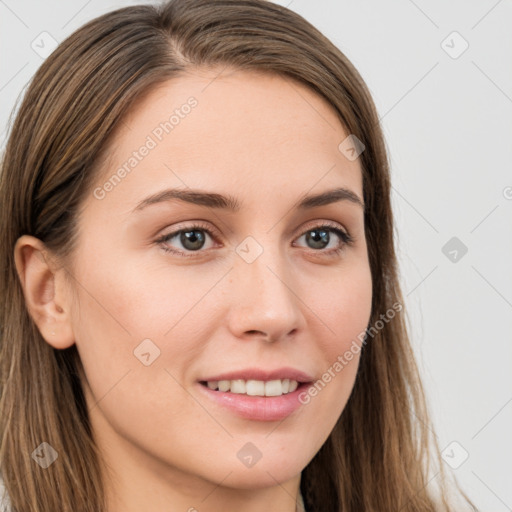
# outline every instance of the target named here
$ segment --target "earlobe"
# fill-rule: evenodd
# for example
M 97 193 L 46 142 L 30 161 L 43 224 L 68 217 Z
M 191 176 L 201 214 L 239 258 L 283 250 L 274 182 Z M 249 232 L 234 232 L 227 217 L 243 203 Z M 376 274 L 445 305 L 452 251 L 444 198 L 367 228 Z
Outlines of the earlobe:
M 14 256 L 16 268 L 23 291 L 28 311 L 46 342 L 57 349 L 64 349 L 74 345 L 74 336 L 71 323 L 70 309 L 65 288 L 64 269 L 58 269 L 53 266 L 48 251 L 41 240 L 29 235 L 23 235 L 17 240 L 14 250 Z

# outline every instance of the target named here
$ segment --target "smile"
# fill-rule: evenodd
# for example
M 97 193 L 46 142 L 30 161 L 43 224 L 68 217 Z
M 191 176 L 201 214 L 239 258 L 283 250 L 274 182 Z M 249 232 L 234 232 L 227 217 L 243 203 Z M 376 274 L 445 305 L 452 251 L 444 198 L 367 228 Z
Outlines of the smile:
M 204 385 L 206 385 L 209 389 L 232 393 L 250 395 L 248 396 L 272 397 L 284 395 L 295 391 L 299 385 L 296 380 L 286 379 L 278 379 L 266 381 L 260 380 L 249 380 L 237 379 L 235 380 L 227 380 L 200 382 Z
M 299 399 L 299 395 L 310 387 L 314 380 L 312 375 L 291 367 L 273 369 L 249 368 L 231 372 L 206 376 L 197 381 L 197 388 L 200 395 L 218 407 L 221 414 L 228 413 L 244 419 L 260 421 L 281 421 L 305 405 Z

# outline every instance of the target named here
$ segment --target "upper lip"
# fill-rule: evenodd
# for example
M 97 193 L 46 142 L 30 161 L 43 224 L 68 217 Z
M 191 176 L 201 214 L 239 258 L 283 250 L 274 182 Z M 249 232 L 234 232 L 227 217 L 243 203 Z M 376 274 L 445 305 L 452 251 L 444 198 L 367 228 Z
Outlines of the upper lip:
M 313 377 L 302 371 L 289 367 L 285 367 L 272 370 L 255 368 L 250 368 L 219 374 L 202 379 L 200 381 L 210 381 L 233 380 L 252 380 L 265 381 L 287 379 L 294 380 L 300 383 L 307 383 L 313 381 Z

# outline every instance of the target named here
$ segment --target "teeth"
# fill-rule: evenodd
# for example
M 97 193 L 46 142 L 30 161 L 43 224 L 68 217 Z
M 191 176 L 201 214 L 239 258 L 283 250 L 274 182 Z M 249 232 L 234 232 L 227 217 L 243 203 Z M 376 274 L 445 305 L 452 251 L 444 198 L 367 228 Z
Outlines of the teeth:
M 246 384 L 244 380 L 235 380 L 231 381 L 231 387 L 230 391 L 233 393 L 241 394 L 245 394 L 246 392 Z
M 221 391 L 226 392 L 230 390 L 231 382 L 232 381 L 223 380 L 218 382 L 218 387 L 219 391 Z
M 280 396 L 284 394 L 290 393 L 296 390 L 298 386 L 298 381 L 288 379 L 265 381 L 236 379 L 236 380 L 207 381 L 207 385 L 209 389 L 240 394 L 246 394 L 250 396 Z
M 248 380 L 246 384 L 246 392 L 248 395 L 255 396 L 264 396 L 265 394 L 265 384 L 263 381 L 249 380 Z
M 279 396 L 283 394 L 282 389 L 282 385 L 281 380 L 273 380 L 265 383 L 265 396 Z

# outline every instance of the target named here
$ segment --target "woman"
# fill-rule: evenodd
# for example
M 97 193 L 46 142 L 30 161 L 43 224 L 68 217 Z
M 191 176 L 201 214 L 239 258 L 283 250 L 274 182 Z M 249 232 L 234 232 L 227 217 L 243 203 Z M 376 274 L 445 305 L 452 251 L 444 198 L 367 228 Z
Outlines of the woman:
M 288 9 L 261 0 L 173 0 L 160 7 L 136 6 L 105 14 L 82 27 L 61 44 L 36 73 L 15 119 L 3 160 L 0 187 L 2 237 L 1 470 L 13 511 L 235 510 L 320 511 L 412 511 L 455 510 L 444 486 L 444 473 L 435 439 L 431 439 L 422 389 L 406 331 L 394 249 L 388 161 L 376 111 L 364 81 L 345 56 L 305 20 Z

